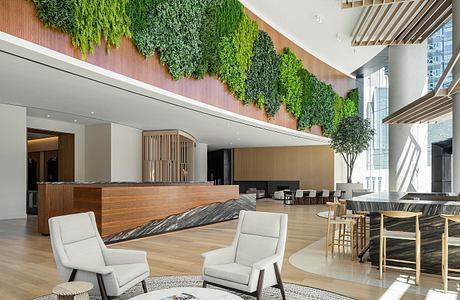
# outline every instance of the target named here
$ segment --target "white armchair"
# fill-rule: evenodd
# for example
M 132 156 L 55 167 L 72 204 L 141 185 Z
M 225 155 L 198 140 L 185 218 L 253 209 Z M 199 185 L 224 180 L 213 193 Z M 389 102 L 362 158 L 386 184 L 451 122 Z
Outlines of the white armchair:
M 246 211 L 240 211 L 239 220 L 236 234 L 233 242 L 230 247 L 220 249 L 208 252 L 202 255 L 204 259 L 203 272 L 203 287 L 206 287 L 208 283 L 212 285 L 242 292 L 256 297 L 260 300 L 263 288 L 273 286 L 279 288 L 283 299 L 286 299 L 280 274 L 282 266 L 286 241 L 288 217 L 286 214 Z
M 49 219 L 50 237 L 53 252 L 61 281 L 85 281 L 93 283 L 94 287 L 90 294 L 99 295 L 105 300 L 109 296 L 119 296 L 133 286 L 141 282 L 144 292 L 148 291 L 144 280 L 149 276 L 149 268 L 145 252 L 139 251 L 116 249 L 108 249 L 100 237 L 93 212 L 83 213 L 54 217 Z

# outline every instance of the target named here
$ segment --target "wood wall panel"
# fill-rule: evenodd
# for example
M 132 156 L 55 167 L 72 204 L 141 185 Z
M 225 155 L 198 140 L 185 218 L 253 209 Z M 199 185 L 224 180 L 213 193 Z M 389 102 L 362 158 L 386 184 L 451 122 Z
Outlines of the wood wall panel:
M 234 177 L 235 181 L 254 180 L 300 180 L 300 189 L 317 189 L 315 190 L 325 189 L 334 190 L 334 154 L 332 150 L 329 146 L 306 146 L 304 147 L 278 147 L 256 148 L 243 148 L 234 150 Z
M 283 104 L 277 116 L 269 120 L 264 111 L 259 109 L 254 105 L 246 105 L 233 97 L 225 85 L 216 78 L 207 76 L 202 80 L 184 78 L 177 81 L 172 80 L 167 68 L 160 64 L 157 53 L 148 59 L 139 54 L 132 42 L 124 37 L 119 48 L 110 50 L 109 55 L 106 51 L 104 43 L 96 49 L 94 55 L 88 55 L 87 62 L 98 66 L 179 94 L 223 109 L 249 117 L 289 128 L 296 129 L 297 122 L 293 116 L 287 112 Z M 40 45 L 76 58 L 81 58 L 79 50 L 73 48 L 68 35 L 46 27 L 42 23 L 35 15 L 35 7 L 32 1 L 20 0 L 1 0 L 0 5 L 0 30 Z M 289 46 L 303 60 L 305 67 L 322 80 L 332 84 L 337 92 L 344 96 L 351 89 L 355 87 L 355 80 L 337 70 L 316 58 L 296 45 L 253 14 L 248 12 L 249 16 L 258 22 L 260 27 L 271 36 L 278 51 L 284 47 Z

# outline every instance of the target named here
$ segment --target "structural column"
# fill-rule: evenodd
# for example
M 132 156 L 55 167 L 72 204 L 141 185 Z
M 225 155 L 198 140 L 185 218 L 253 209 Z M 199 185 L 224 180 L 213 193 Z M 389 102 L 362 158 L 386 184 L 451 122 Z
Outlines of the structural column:
M 396 124 L 389 127 L 389 190 L 402 192 L 411 191 L 426 192 L 431 191 L 431 175 L 428 163 L 427 146 L 428 148 L 428 128 L 427 124 L 419 124 L 415 125 L 407 124 Z M 389 46 L 389 111 L 390 114 L 405 106 L 426 93 L 427 73 L 427 47 L 426 42 L 418 45 Z
M 453 180 L 452 192 L 460 192 L 460 94 L 455 94 L 453 97 L 453 112 L 452 121 L 453 129 L 452 127 L 453 141 L 453 152 L 452 167 L 453 175 L 452 182 Z M 452 21 L 452 28 L 453 52 L 455 49 L 460 42 L 460 0 L 453 0 Z M 460 78 L 460 65 L 458 62 L 453 70 L 452 74 L 452 78 Z

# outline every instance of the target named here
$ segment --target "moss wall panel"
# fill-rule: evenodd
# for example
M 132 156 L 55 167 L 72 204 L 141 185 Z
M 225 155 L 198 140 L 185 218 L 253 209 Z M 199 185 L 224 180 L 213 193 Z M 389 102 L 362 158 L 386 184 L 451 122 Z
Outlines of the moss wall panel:
M 97 47 L 93 55 L 88 54 L 86 61 L 95 65 L 173 92 L 238 114 L 293 129 L 297 129 L 297 122 L 293 116 L 287 112 L 283 104 L 275 118 L 268 119 L 264 111 L 253 105 L 245 105 L 231 94 L 226 86 L 215 77 L 206 76 L 201 80 L 184 78 L 174 82 L 166 67 L 161 65 L 158 58 L 158 53 L 147 59 L 140 54 L 130 40 L 123 38 L 119 48 L 111 48 L 108 54 L 104 43 Z M 0 30 L 7 33 L 76 58 L 81 59 L 81 52 L 72 46 L 69 36 L 54 29 L 46 28 L 35 15 L 35 7 L 32 1 L 20 0 L 1 0 L 0 5 Z M 303 60 L 304 66 L 320 79 L 333 85 L 335 90 L 343 96 L 351 89 L 355 87 L 355 80 L 324 63 L 299 47 L 247 10 L 248 15 L 256 21 L 261 29 L 265 31 L 271 36 L 278 52 L 285 47 L 290 47 L 297 56 Z

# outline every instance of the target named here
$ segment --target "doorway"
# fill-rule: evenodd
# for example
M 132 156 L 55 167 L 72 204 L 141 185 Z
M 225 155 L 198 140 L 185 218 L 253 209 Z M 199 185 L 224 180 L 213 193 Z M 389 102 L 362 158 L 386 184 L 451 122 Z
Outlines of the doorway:
M 38 183 L 43 182 L 70 182 L 74 181 L 74 134 L 29 128 L 27 130 L 27 191 L 26 208 L 27 214 L 36 215 L 38 210 L 37 200 L 38 194 Z

